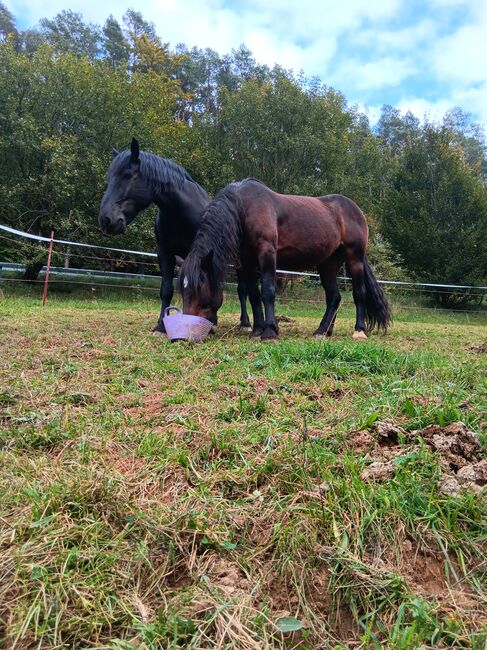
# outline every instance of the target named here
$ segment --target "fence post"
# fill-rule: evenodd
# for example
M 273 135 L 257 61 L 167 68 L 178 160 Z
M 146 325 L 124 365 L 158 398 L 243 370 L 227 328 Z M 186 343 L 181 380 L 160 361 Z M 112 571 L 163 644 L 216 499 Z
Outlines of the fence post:
M 54 235 L 54 231 L 51 231 L 51 233 L 49 249 L 47 265 L 45 274 L 44 287 L 43 297 L 42 304 L 45 305 L 46 303 L 50 269 Z

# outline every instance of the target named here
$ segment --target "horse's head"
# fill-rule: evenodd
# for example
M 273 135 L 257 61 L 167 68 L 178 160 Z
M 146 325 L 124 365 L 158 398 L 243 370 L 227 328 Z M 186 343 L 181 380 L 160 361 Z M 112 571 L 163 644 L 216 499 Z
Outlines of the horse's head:
M 101 202 L 99 217 L 99 223 L 104 233 L 109 234 L 120 234 L 124 233 L 128 225 L 137 215 L 141 211 L 149 206 L 152 201 L 153 194 L 149 185 L 140 172 L 140 154 L 138 141 L 133 137 L 130 151 L 120 152 L 115 156 L 107 173 L 107 187 Z
M 196 255 L 191 253 L 182 263 L 178 281 L 178 285 L 183 301 L 183 312 L 187 314 L 202 317 L 217 325 L 217 313 L 223 302 L 223 292 L 222 283 L 215 280 L 213 254 L 213 249 L 198 259 Z

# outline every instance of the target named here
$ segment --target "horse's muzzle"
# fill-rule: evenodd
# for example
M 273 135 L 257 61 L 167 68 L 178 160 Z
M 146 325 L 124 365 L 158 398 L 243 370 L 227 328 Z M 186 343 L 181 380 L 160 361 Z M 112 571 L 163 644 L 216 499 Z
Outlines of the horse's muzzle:
M 123 234 L 126 229 L 126 223 L 125 219 L 122 215 L 114 221 L 105 216 L 100 218 L 100 225 L 102 230 L 104 234 L 112 235 L 116 235 Z

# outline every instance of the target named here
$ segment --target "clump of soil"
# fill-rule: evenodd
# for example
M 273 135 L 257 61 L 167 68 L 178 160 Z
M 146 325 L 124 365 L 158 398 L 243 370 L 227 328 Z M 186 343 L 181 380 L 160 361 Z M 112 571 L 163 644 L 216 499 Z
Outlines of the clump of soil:
M 408 432 L 393 423 L 387 421 L 374 423 L 371 427 L 372 431 L 363 430 L 351 433 L 346 443 L 358 454 L 370 454 L 372 461 L 361 473 L 361 478 L 366 481 L 385 481 L 393 476 L 397 467 L 396 460 L 405 454 L 418 449 L 414 442 L 419 438 L 439 455 L 442 472 L 439 482 L 439 489 L 442 494 L 449 496 L 459 496 L 463 488 L 478 493 L 483 492 L 487 482 L 487 458 L 482 458 L 482 447 L 476 434 L 461 422 L 456 422 L 444 427 L 434 424 L 419 430 Z
M 360 454 L 364 454 L 367 452 L 373 452 L 372 455 L 377 456 L 383 455 L 380 450 L 386 448 L 392 448 L 397 446 L 401 437 L 406 435 L 404 430 L 400 427 L 389 421 L 376 422 L 372 425 L 371 430 L 362 430 L 350 432 L 346 440 L 348 446 Z
M 430 425 L 421 431 L 417 432 L 412 432 L 421 436 L 427 445 L 436 451 L 440 452 L 443 461 L 447 462 L 451 470 L 458 471 L 459 467 L 464 467 L 470 461 L 476 460 L 480 458 L 482 447 L 475 433 L 467 428 L 465 424 L 461 422 L 455 422 L 443 428 L 438 425 Z
M 473 345 L 469 346 L 469 350 L 475 353 L 487 353 L 487 342 L 484 342 L 477 345 Z
M 370 481 L 372 480 L 382 482 L 393 476 L 395 468 L 393 461 L 373 461 L 368 467 L 361 472 L 361 478 L 366 481 Z
M 447 496 L 459 496 L 463 488 L 478 494 L 485 492 L 484 488 L 487 484 L 487 459 L 484 459 L 479 462 L 465 465 L 458 470 L 455 475 L 449 474 L 445 474 L 440 478 L 439 487 L 441 493 Z

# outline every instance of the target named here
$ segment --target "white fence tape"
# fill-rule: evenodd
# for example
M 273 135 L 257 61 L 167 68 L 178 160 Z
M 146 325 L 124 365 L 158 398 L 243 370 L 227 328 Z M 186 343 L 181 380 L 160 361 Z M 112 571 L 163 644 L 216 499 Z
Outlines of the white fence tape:
M 377 280 L 379 284 L 398 286 L 409 286 L 450 289 L 487 290 L 487 286 L 458 285 L 431 283 L 412 282 L 385 280 Z M 125 249 L 107 247 L 65 240 L 52 239 L 54 243 L 66 245 L 90 248 L 151 257 L 157 257 L 157 254 L 144 251 L 140 251 Z M 7 232 L 14 235 L 34 240 L 45 242 L 50 242 L 50 238 L 32 234 L 9 227 L 0 224 L 0 230 Z M 320 278 L 319 274 L 306 272 L 300 272 L 277 269 L 277 272 L 286 275 Z M 340 277 L 341 280 L 347 280 L 350 278 L 344 277 Z
M 84 247 L 125 253 L 134 254 L 152 257 L 157 257 L 157 253 L 153 253 L 124 249 L 107 247 L 64 240 L 53 239 L 54 243 L 72 246 Z M 0 225 L 0 230 L 19 236 L 26 238 L 44 242 L 50 242 L 50 238 L 36 235 L 11 228 L 6 226 Z

